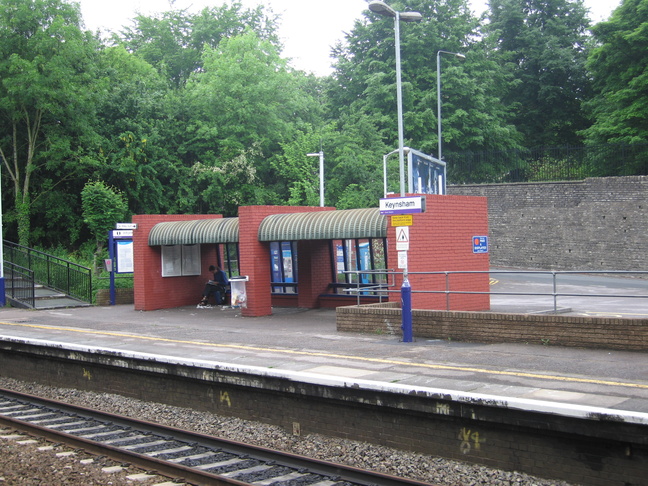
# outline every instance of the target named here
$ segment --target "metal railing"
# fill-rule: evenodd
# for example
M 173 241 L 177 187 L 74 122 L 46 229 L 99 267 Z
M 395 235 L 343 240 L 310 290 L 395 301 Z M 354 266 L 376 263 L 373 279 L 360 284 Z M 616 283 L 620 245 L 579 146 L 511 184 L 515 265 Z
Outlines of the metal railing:
M 397 286 L 395 281 L 396 275 L 402 275 L 402 272 L 398 272 L 391 269 L 376 269 L 374 270 L 363 270 L 345 271 L 340 273 L 348 274 L 357 276 L 355 284 L 350 282 L 342 284 L 333 284 L 334 287 L 342 290 L 342 292 L 356 294 L 357 298 L 357 305 L 360 305 L 360 300 L 362 296 L 374 296 L 378 297 L 378 301 L 382 302 L 387 293 L 392 292 L 400 292 L 400 290 L 388 290 Z M 361 275 L 373 275 L 372 280 L 377 280 L 382 281 L 379 283 L 366 283 L 362 282 Z M 382 276 L 385 278 L 380 278 Z
M 648 276 L 648 271 L 591 271 L 587 270 L 569 271 L 545 271 L 490 270 L 486 271 L 448 271 L 426 272 L 408 272 L 408 277 L 411 281 L 416 275 L 436 275 L 444 277 L 444 289 L 421 289 L 415 290 L 415 285 L 410 292 L 414 293 L 444 294 L 446 298 L 446 310 L 450 310 L 450 295 L 476 295 L 505 296 L 551 297 L 553 301 L 553 312 L 558 313 L 558 298 L 563 297 L 616 298 L 645 299 L 648 303 L 648 290 L 645 294 L 599 293 L 558 292 L 558 277 L 566 275 L 599 275 L 608 277 L 615 276 L 629 277 L 634 276 L 642 276 L 642 283 Z M 547 292 L 487 291 L 451 290 L 451 276 L 474 275 L 475 274 L 502 275 L 529 275 L 538 276 L 543 275 L 552 276 L 550 281 L 552 292 Z M 370 286 L 359 282 L 355 287 L 344 290 L 358 294 L 358 306 L 361 293 L 373 292 L 380 296 L 384 293 L 400 292 L 400 289 L 392 289 L 388 287 L 395 287 L 395 283 L 388 285 L 382 285 Z M 359 274 L 374 273 L 383 275 L 387 278 L 390 274 L 394 283 L 396 275 L 403 275 L 403 271 L 383 270 L 370 271 L 362 270 L 344 272 L 351 274 Z
M 453 152 L 448 150 L 444 152 L 445 160 L 449 161 L 447 179 L 455 184 L 567 181 L 582 180 L 588 177 L 600 177 L 638 175 L 648 175 L 648 143 L 636 144 L 607 144 L 580 146 L 548 146 L 502 151 L 487 151 L 477 152 L 471 151 Z
M 92 303 L 92 276 L 91 269 L 64 259 L 5 240 L 3 245 L 5 261 L 29 270 L 33 272 L 33 282 L 46 286 L 88 303 Z
M 5 295 L 15 301 L 21 302 L 31 308 L 35 307 L 35 293 L 34 272 L 30 269 L 19 266 L 5 260 L 3 264 L 5 283 Z

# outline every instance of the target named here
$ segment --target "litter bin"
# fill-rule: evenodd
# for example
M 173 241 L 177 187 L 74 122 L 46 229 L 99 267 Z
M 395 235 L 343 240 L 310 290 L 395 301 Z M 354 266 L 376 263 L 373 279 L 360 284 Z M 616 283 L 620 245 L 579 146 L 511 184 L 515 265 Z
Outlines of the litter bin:
M 238 276 L 229 278 L 231 289 L 231 303 L 232 307 L 237 307 L 246 308 L 247 306 L 246 282 L 249 280 L 248 276 Z

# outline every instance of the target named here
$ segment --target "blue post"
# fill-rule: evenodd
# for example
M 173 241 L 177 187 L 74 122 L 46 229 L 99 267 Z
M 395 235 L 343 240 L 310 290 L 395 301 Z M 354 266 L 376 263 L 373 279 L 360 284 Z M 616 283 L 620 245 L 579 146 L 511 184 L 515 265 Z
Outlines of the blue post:
M 413 342 L 412 331 L 412 318 L 411 295 L 411 287 L 406 273 L 404 273 L 403 283 L 401 289 L 401 300 L 402 304 L 401 308 L 402 312 L 402 320 L 403 342 Z
M 114 274 L 115 264 L 115 258 L 114 243 L 113 232 L 109 231 L 108 245 L 109 251 L 109 256 L 111 264 L 110 273 L 110 305 L 115 305 L 116 303 L 115 278 Z

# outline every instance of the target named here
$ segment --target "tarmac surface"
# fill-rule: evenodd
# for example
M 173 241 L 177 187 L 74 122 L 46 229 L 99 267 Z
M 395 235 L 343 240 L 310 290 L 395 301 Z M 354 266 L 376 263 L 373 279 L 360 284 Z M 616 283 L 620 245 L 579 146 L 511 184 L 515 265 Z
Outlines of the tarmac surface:
M 275 372 L 302 373 L 355 380 L 365 383 L 413 386 L 482 396 L 535 401 L 564 409 L 589 407 L 609 409 L 609 413 L 627 413 L 642 423 L 648 423 L 648 354 L 640 352 L 583 349 L 521 344 L 486 344 L 415 338 L 413 343 L 403 343 L 397 335 L 343 333 L 336 330 L 335 311 L 330 309 L 273 308 L 273 315 L 265 317 L 242 317 L 239 309 L 185 307 L 145 312 L 135 311 L 132 305 L 41 310 L 20 309 L 7 307 L 0 309 L 0 339 L 35 340 L 111 349 L 129 353 L 145 353 L 163 356 L 167 359 L 189 359 L 263 368 Z

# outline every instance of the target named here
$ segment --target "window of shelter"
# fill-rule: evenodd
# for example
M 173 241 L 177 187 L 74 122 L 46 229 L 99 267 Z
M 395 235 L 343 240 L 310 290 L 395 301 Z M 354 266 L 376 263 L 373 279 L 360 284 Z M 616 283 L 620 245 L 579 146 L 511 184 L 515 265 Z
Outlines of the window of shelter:
M 163 245 L 161 253 L 162 277 L 189 276 L 200 275 L 201 271 L 200 264 L 200 245 Z
M 368 239 L 355 239 L 331 240 L 330 245 L 332 268 L 332 286 L 335 293 L 341 294 L 345 293 L 345 289 L 357 289 L 358 286 L 373 289 L 362 293 L 367 294 L 375 294 L 383 286 L 387 285 L 387 274 L 379 272 L 387 270 L 387 259 L 386 252 L 387 244 L 385 238 L 370 238 Z M 371 271 L 369 273 L 346 273 L 349 272 L 359 272 L 363 270 Z
M 240 275 L 239 265 L 240 257 L 238 243 L 223 243 L 217 254 L 218 254 L 218 264 L 227 274 L 229 278 Z
M 294 294 L 298 293 L 298 261 L 297 246 L 295 242 L 291 241 L 285 241 L 281 242 L 270 242 L 271 270 L 271 277 L 272 293 L 287 294 Z

